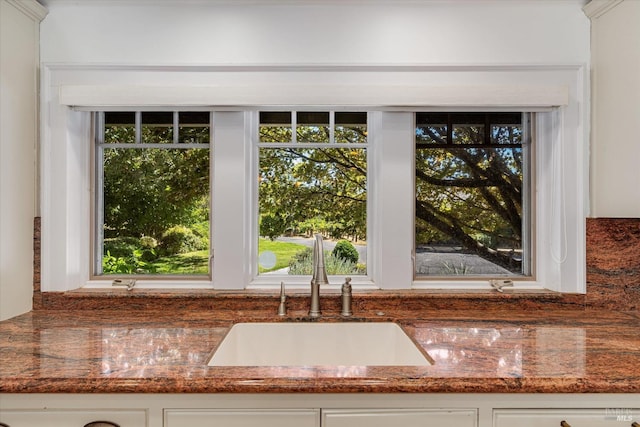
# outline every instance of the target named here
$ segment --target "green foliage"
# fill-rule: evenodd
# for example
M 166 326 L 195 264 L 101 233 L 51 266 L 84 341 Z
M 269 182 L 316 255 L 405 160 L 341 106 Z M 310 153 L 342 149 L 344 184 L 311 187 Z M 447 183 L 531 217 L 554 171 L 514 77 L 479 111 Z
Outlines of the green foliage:
M 117 258 L 124 257 L 124 258 L 132 256 L 134 252 L 142 247 L 140 239 L 133 237 L 118 237 L 116 238 L 104 239 L 104 253 L 108 253 L 112 256 Z
M 359 254 L 357 250 L 352 243 L 346 240 L 341 240 L 337 242 L 337 243 L 332 252 L 333 257 L 344 259 L 353 263 L 357 263 L 359 258 Z
M 201 149 L 125 149 L 114 143 L 114 148 L 104 148 L 104 228 L 105 237 L 133 236 L 148 236 L 159 238 L 165 228 L 176 225 L 190 225 L 197 222 L 208 220 L 209 180 L 209 151 L 207 145 Z M 146 142 L 164 143 L 169 136 L 162 133 L 150 135 Z M 127 140 L 126 133 L 130 130 L 123 128 L 111 129 L 111 133 L 122 133 L 121 138 L 116 135 L 109 135 L 114 140 Z
M 183 226 L 175 226 L 165 231 L 165 232 L 162 236 L 160 247 L 162 255 L 169 255 L 182 254 L 204 249 L 206 248 L 206 242 L 203 242 L 203 239 L 195 235 L 191 229 Z
M 325 267 L 327 274 L 332 275 L 359 274 L 363 274 L 362 269 L 355 262 L 334 256 L 334 255 L 327 252 L 325 255 Z M 301 251 L 291 258 L 289 266 L 289 275 L 311 275 L 313 272 L 312 248 L 306 248 L 302 251 Z
M 318 232 L 337 238 L 349 237 L 359 239 L 366 239 L 366 164 L 366 150 L 361 148 L 345 149 L 305 149 L 261 148 L 260 153 L 260 166 L 259 203 L 260 215 L 264 223 L 266 217 L 279 219 L 269 223 L 271 232 L 261 230 L 262 236 L 279 235 L 285 230 L 311 235 Z M 309 133 L 309 138 L 313 139 L 315 134 Z
M 284 234 L 287 229 L 287 222 L 283 215 L 277 212 L 272 213 L 264 214 L 260 216 L 260 235 L 268 238 L 271 240 L 275 240 L 275 238 Z
M 152 249 L 156 248 L 158 245 L 158 243 L 156 239 L 150 236 L 142 236 L 140 239 L 140 245 L 145 248 Z
M 102 264 L 104 274 L 150 274 L 155 273 L 156 269 L 152 264 L 146 262 L 142 259 L 144 251 L 140 249 L 135 249 L 129 256 L 121 257 L 112 256 L 108 250 L 106 255 L 103 257 Z
M 456 264 L 448 262 L 443 262 L 442 264 L 444 269 L 446 270 L 448 275 L 465 275 L 472 274 L 473 270 L 473 266 L 468 265 L 463 262 Z
M 203 239 L 207 242 L 209 241 L 210 229 L 210 224 L 208 220 L 202 221 L 191 224 L 190 227 L 194 234 L 199 237 Z
M 291 257 L 289 265 L 290 267 L 294 264 L 306 263 L 307 261 L 312 263 L 313 249 L 310 247 L 305 247 L 305 248 L 297 252 Z

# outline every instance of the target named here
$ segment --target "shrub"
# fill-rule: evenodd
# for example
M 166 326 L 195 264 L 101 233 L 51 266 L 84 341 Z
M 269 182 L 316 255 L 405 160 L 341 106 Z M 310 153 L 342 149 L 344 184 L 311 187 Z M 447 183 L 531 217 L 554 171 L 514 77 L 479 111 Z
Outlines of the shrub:
M 208 220 L 207 221 L 203 221 L 194 223 L 190 225 L 190 227 L 195 235 L 202 238 L 206 239 L 208 242 L 210 230 L 210 224 Z
M 154 266 L 142 260 L 143 251 L 139 249 L 135 250 L 129 255 L 125 257 L 114 257 L 108 250 L 102 261 L 103 271 L 104 274 L 146 274 L 155 273 L 156 271 Z
M 144 248 L 151 249 L 153 249 L 157 247 L 158 243 L 156 239 L 150 236 L 142 236 L 140 239 L 140 246 Z
M 158 257 L 158 252 L 154 249 L 145 249 L 141 251 L 140 259 L 143 261 L 148 263 L 151 262 L 155 261 Z
M 345 240 L 341 240 L 337 242 L 337 243 L 332 252 L 332 254 L 334 257 L 343 259 L 351 262 L 355 264 L 357 263 L 359 258 L 359 254 L 356 248 L 349 241 Z
M 352 261 L 337 257 L 332 254 L 329 255 L 325 254 L 325 268 L 328 275 L 358 274 L 362 274 L 357 265 Z M 289 275 L 311 275 L 313 263 L 312 256 L 313 252 L 311 248 L 306 248 L 306 249 L 297 253 L 291 258 L 289 266 Z
M 260 229 L 260 235 L 268 238 L 273 241 L 279 236 L 284 234 L 287 229 L 287 222 L 285 218 L 281 215 L 277 214 L 266 214 L 261 216 L 259 225 Z
M 112 256 L 116 258 L 124 257 L 124 258 L 132 256 L 135 250 L 138 250 L 140 247 L 140 239 L 133 237 L 117 237 L 115 238 L 108 238 L 104 239 L 104 254 L 108 253 Z
M 163 255 L 172 255 L 191 252 L 206 248 L 206 242 L 203 242 L 202 239 L 195 235 L 191 229 L 183 226 L 175 226 L 165 231 L 162 237 L 160 247 Z
M 290 259 L 289 263 L 290 265 L 294 263 L 300 262 L 304 262 L 307 260 L 311 260 L 313 253 L 313 249 L 310 247 L 306 247 L 306 248 L 302 250 L 295 253 Z

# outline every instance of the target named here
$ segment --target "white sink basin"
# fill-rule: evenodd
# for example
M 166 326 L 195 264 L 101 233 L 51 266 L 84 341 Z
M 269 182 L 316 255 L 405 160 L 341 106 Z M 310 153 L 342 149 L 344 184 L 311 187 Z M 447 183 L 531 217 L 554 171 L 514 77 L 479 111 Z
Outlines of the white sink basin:
M 389 322 L 383 323 L 240 323 L 233 326 L 213 355 L 208 365 L 213 366 L 427 366 L 431 364 L 429 356 L 423 353 L 397 324 Z

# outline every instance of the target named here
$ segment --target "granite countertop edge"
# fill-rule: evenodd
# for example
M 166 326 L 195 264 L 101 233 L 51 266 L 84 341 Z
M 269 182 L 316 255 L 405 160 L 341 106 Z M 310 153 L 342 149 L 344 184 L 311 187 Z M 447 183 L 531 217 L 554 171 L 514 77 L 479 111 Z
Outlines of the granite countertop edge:
M 513 379 L 467 379 L 452 382 L 447 379 L 439 379 L 424 381 L 417 379 L 409 379 L 390 381 L 381 380 L 374 383 L 367 379 L 362 381 L 349 379 L 345 381 L 330 379 L 310 382 L 293 379 L 285 381 L 274 381 L 270 379 L 258 379 L 250 382 L 245 379 L 226 379 L 222 381 L 199 381 L 188 386 L 176 384 L 171 378 L 107 380 L 85 380 L 78 378 L 61 380 L 57 378 L 32 380 L 4 378 L 0 393 L 25 394 L 58 393 L 62 394 L 91 393 L 120 394 L 134 393 L 157 394 L 189 393 L 198 394 L 208 394 L 223 393 L 228 394 L 303 393 L 315 394 L 320 393 L 466 393 L 496 394 L 505 393 L 546 393 L 563 394 L 574 393 L 583 394 L 640 393 L 640 383 L 622 380 L 614 381 L 609 379 L 584 381 L 577 379 L 563 380 L 559 382 L 552 379 L 531 380 Z

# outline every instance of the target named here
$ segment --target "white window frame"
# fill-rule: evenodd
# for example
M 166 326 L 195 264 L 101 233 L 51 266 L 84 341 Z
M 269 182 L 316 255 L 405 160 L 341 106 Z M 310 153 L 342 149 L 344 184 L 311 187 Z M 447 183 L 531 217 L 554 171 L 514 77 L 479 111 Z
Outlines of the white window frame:
M 278 108 L 278 111 L 292 112 L 292 143 L 259 143 L 259 111 L 270 111 L 265 108 L 251 112 L 248 126 L 252 135 L 251 168 L 253 188 L 249 189 L 251 197 L 251 209 L 250 216 L 253 226 L 247 227 L 255 230 L 255 235 L 251 236 L 252 241 L 251 245 L 255 248 L 251 253 L 249 270 L 251 279 L 246 288 L 278 288 L 283 281 L 288 288 L 309 288 L 309 277 L 301 276 L 277 275 L 258 275 L 258 251 L 257 244 L 258 240 L 259 206 L 258 181 L 259 159 L 259 150 L 273 148 L 329 148 L 340 149 L 357 148 L 366 150 L 367 156 L 367 250 L 367 275 L 353 275 L 351 283 L 356 288 L 376 288 L 369 266 L 374 263 L 369 251 L 370 213 L 372 209 L 370 194 L 375 191 L 370 184 L 371 166 L 370 155 L 372 147 L 371 140 L 370 122 L 373 114 L 367 111 L 367 142 L 350 144 L 340 143 L 335 143 L 333 139 L 335 122 L 333 113 L 343 111 L 351 111 L 366 112 L 362 110 L 352 109 L 339 110 L 328 108 L 318 109 L 318 108 L 298 106 L 294 108 Z M 330 113 L 330 121 L 328 125 L 330 130 L 330 141 L 326 143 L 296 142 L 296 125 L 295 116 L 298 111 L 325 111 Z M 338 289 L 345 280 L 346 275 L 330 275 L 328 288 Z
M 242 74 L 222 67 L 171 67 L 99 66 L 85 68 L 72 65 L 43 66 L 41 140 L 42 291 L 58 291 L 111 284 L 89 281 L 91 217 L 90 176 L 91 111 L 126 106 L 140 109 L 193 107 L 214 110 L 212 219 L 214 260 L 212 280 L 177 284 L 172 280 L 149 282 L 137 286 L 195 288 L 244 289 L 253 281 L 246 255 L 256 253 L 257 224 L 252 221 L 255 180 L 245 172 L 252 169 L 252 115 L 263 105 L 277 108 L 266 101 L 273 92 L 268 83 L 272 78 L 278 93 L 278 108 L 301 109 L 300 93 L 307 88 L 318 109 L 370 110 L 368 218 L 369 272 L 371 283 L 364 286 L 392 289 L 430 288 L 435 289 L 490 289 L 488 281 L 415 283 L 413 279 L 413 148 L 415 136 L 413 111 L 450 110 L 536 111 L 537 152 L 535 201 L 536 280 L 516 283 L 517 288 L 582 293 L 586 292 L 585 243 L 584 228 L 587 202 L 588 90 L 586 65 L 514 66 L 328 66 L 320 69 L 310 66 L 247 67 Z M 517 101 L 531 94 L 535 85 L 566 88 L 566 104 L 555 90 L 546 90 L 554 96 L 530 103 Z M 266 100 L 258 105 L 253 98 L 242 99 L 230 106 L 236 84 L 243 96 L 254 93 L 249 86 L 253 80 L 261 82 L 256 93 Z M 356 98 L 361 91 L 351 89 L 348 94 L 357 100 L 346 98 L 343 85 L 332 85 L 343 77 L 349 81 L 361 81 L 366 98 Z M 154 91 L 142 89 L 130 94 L 130 81 L 139 81 L 141 74 L 154 79 Z M 204 81 L 225 88 L 225 106 L 216 103 L 216 90 L 195 90 Z M 82 88 L 89 90 L 74 99 L 64 87 Z M 153 104 L 140 105 L 141 99 L 154 92 Z M 401 102 L 423 88 L 409 107 Z M 96 96 L 91 88 L 104 87 L 105 80 L 111 85 Z M 416 98 L 428 100 L 433 93 L 438 104 L 424 101 L 418 106 Z M 438 84 L 451 85 L 448 90 L 432 90 Z M 287 73 L 296 77 L 295 83 L 287 86 Z M 494 89 L 507 79 L 504 91 Z M 384 86 L 374 84 L 385 74 Z M 162 84 L 170 89 L 165 98 Z M 109 95 L 101 102 L 99 94 Z
M 524 274 L 515 273 L 498 277 L 491 277 L 487 275 L 478 276 L 471 273 L 467 276 L 461 275 L 438 276 L 418 275 L 414 264 L 414 272 L 415 276 L 414 287 L 430 286 L 429 283 L 435 280 L 465 282 L 476 280 L 482 281 L 493 280 L 530 281 L 535 280 L 535 242 L 532 238 L 535 228 L 535 215 L 534 204 L 531 195 L 536 186 L 535 176 L 532 172 L 535 168 L 535 148 L 537 144 L 533 137 L 531 128 L 535 123 L 535 113 L 524 111 L 520 112 L 522 120 L 521 122 L 522 140 L 520 147 L 522 151 L 522 207 L 521 220 L 522 234 L 521 238 L 523 253 L 522 263 Z M 488 149 L 498 149 L 501 145 L 491 145 Z M 469 112 L 485 113 L 481 109 Z M 464 148 L 464 145 L 456 145 L 452 147 Z M 422 147 L 427 150 L 430 146 L 426 144 Z M 415 263 L 415 244 L 414 246 L 413 258 Z M 414 188 L 417 183 L 414 174 Z M 417 154 L 414 150 L 414 162 Z M 417 221 L 414 214 L 414 226 Z M 414 130 L 418 125 L 414 123 Z M 447 113 L 447 110 L 438 112 Z M 491 131 L 485 129 L 485 133 Z
M 102 229 L 104 225 L 104 149 L 169 149 L 188 150 L 192 149 L 209 150 L 210 159 L 209 164 L 209 180 L 211 189 L 211 180 L 213 175 L 211 169 L 214 163 L 212 158 L 213 154 L 211 137 L 213 127 L 211 114 L 209 120 L 209 143 L 185 143 L 179 142 L 179 113 L 190 111 L 183 109 L 165 109 L 164 112 L 169 112 L 173 114 L 173 142 L 161 144 L 153 142 L 146 142 L 141 140 L 142 114 L 148 111 L 141 110 L 131 111 L 135 116 L 135 143 L 105 143 L 105 111 L 94 111 L 93 123 L 95 127 L 92 156 L 94 169 L 92 189 L 94 202 L 92 218 L 94 222 L 92 237 L 92 257 L 91 280 L 96 281 L 114 280 L 120 278 L 150 281 L 162 281 L 166 280 L 179 281 L 200 281 L 211 277 L 211 266 L 212 256 L 209 255 L 208 270 L 207 274 L 191 275 L 153 274 L 104 274 L 102 270 L 102 264 L 104 256 L 104 233 Z M 209 242 L 212 241 L 211 224 L 209 230 Z M 209 202 L 209 211 L 211 214 L 211 202 Z M 211 242 L 208 251 L 212 253 Z

